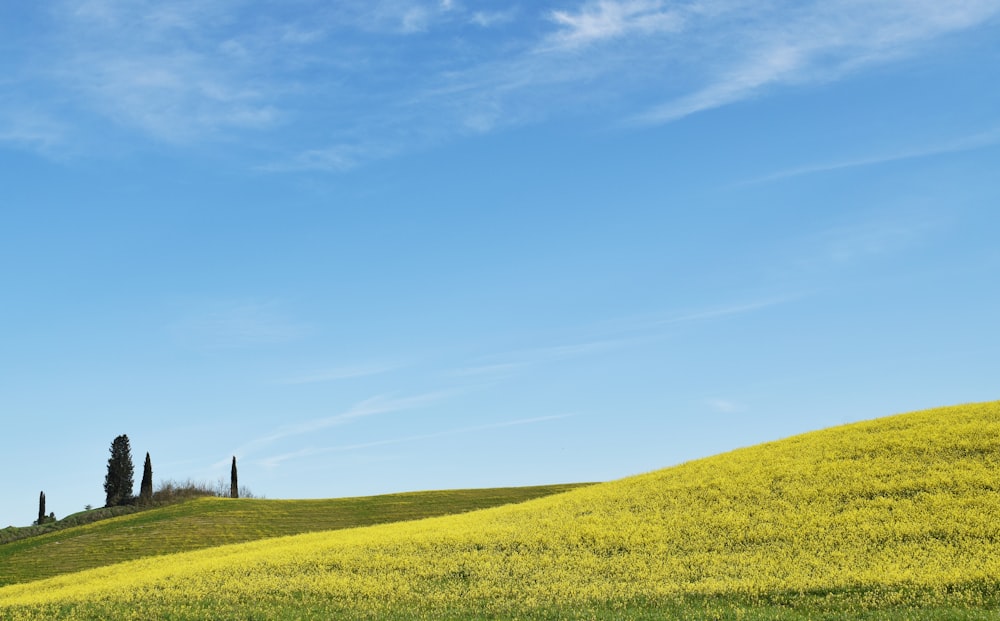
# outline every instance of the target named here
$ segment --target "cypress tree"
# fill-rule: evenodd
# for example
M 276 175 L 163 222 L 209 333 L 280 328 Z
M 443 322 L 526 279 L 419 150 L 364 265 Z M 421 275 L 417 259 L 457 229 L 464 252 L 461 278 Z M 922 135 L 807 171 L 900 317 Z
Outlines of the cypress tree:
M 149 453 L 147 452 L 146 454 L 142 479 L 140 487 L 140 504 L 148 504 L 152 502 L 153 487 L 152 476 L 152 467 Z
M 123 434 L 115 438 L 110 449 L 111 456 L 108 461 L 107 470 L 104 486 L 106 494 L 106 507 L 126 505 L 133 501 L 134 471 L 129 440 L 127 436 Z
M 39 501 L 38 518 L 36 523 L 40 525 L 44 523 L 46 519 L 45 506 L 45 496 L 44 491 L 40 492 Z
M 234 455 L 232 460 L 231 475 L 231 487 L 230 494 L 231 498 L 239 498 L 238 484 L 237 473 L 236 458 Z

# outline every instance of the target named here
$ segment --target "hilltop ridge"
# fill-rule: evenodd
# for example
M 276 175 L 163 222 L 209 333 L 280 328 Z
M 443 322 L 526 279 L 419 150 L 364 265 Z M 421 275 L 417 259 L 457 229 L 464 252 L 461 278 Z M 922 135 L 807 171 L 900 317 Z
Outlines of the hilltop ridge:
M 588 483 L 539 486 L 410 492 L 363 497 L 301 500 L 236 499 L 205 497 L 114 517 L 0 545 L 0 585 L 29 581 L 150 556 L 156 556 L 266 538 L 408 520 L 464 512 L 524 501 L 577 488 Z

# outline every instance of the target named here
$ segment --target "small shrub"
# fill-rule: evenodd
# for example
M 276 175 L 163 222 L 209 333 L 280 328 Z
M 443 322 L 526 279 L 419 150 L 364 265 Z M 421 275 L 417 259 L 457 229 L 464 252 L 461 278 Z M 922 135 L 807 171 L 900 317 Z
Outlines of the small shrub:
M 188 479 L 182 482 L 178 482 L 170 480 L 160 482 L 158 487 L 152 496 L 153 504 L 165 504 L 203 497 L 220 497 L 227 498 L 231 497 L 230 483 L 221 478 L 214 484 Z M 258 498 L 248 489 L 241 486 L 238 491 L 241 498 Z
M 153 504 L 167 504 L 202 497 L 207 497 L 216 496 L 215 488 L 207 484 L 189 479 L 180 483 L 172 480 L 162 481 L 152 495 Z

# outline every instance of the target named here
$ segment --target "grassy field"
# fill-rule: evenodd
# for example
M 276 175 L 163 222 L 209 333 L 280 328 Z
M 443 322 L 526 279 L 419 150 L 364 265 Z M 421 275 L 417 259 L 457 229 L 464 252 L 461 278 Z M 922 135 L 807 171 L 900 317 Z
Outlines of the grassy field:
M 278 500 L 203 498 L 152 510 L 135 513 L 0 545 L 0 585 L 25 582 L 140 558 L 194 550 L 273 537 L 402 521 L 464 512 L 524 501 L 577 488 L 579 484 L 542 486 L 419 492 L 324 500 Z
M 479 512 L 254 542 L 132 562 L 0 589 L 0 617 L 17 621 L 40 619 L 203 619 L 618 619 L 691 618 L 724 619 L 999 619 L 1000 604 L 1000 402 L 931 410 L 829 429 L 749 448 L 618 481 Z

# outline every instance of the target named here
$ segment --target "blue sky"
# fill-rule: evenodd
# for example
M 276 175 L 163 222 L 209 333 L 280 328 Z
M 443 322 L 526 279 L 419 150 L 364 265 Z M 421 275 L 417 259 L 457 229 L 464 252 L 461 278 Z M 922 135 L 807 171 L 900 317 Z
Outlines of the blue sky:
M 137 469 L 150 451 L 156 480 L 223 479 L 235 454 L 244 486 L 270 498 L 331 497 L 410 490 L 608 480 L 814 429 L 921 408 L 998 399 L 1000 288 L 1000 2 L 665 0 L 271 2 L 75 0 L 0 6 L 0 411 L 2 415 L 0 525 L 32 522 L 40 490 L 58 517 L 102 503 L 108 448 L 117 434 L 129 434 Z

